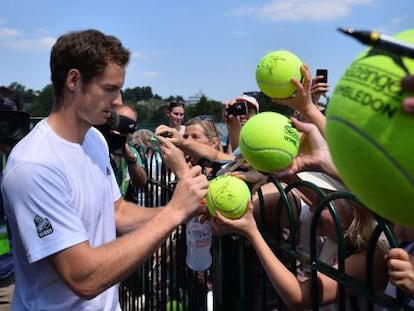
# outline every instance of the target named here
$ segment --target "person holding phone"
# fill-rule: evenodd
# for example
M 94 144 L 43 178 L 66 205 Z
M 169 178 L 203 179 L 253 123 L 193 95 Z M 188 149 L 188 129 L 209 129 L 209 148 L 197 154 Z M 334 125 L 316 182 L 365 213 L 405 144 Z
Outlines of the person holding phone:
M 226 147 L 226 152 L 230 154 L 238 150 L 239 141 L 239 134 L 242 126 L 246 123 L 248 119 L 255 115 L 259 112 L 259 103 L 255 97 L 244 94 L 231 100 L 224 103 L 225 108 L 223 111 L 223 118 L 226 123 L 228 131 L 228 141 Z
M 295 78 L 292 78 L 291 82 L 295 85 L 297 91 L 295 96 L 287 99 L 272 99 L 272 101 L 279 104 L 288 106 L 294 110 L 294 117 L 304 122 L 310 122 L 316 125 L 323 136 L 325 136 L 325 131 L 326 119 L 323 113 L 316 103 L 318 103 L 321 96 L 329 91 L 329 85 L 318 80 L 324 77 L 318 76 L 312 79 L 310 68 L 304 63 L 300 68 L 303 77 L 302 82 Z
M 329 100 L 329 98 L 327 95 L 328 92 L 330 87 L 328 81 L 328 70 L 326 69 L 318 69 L 317 68 L 315 77 L 312 79 L 311 90 L 312 98 L 312 102 L 320 109 L 323 114 L 325 111 L 326 106 Z M 325 98 L 325 103 L 321 102 L 321 97 Z

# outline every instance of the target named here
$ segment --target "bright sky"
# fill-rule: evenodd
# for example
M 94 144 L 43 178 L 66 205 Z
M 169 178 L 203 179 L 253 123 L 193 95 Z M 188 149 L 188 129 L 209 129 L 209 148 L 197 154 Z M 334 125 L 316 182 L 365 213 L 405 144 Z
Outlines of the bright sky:
M 58 36 L 72 30 L 95 28 L 118 37 L 131 52 L 133 56 L 127 72 L 125 87 L 150 86 L 153 92 L 163 97 L 181 95 L 186 98 L 200 92 L 212 99 L 222 101 L 236 97 L 246 91 L 258 91 L 255 79 L 255 68 L 260 59 L 268 52 L 278 49 L 286 49 L 292 51 L 311 67 L 313 74 L 317 68 L 327 68 L 332 89 L 346 68 L 365 47 L 357 41 L 338 32 L 336 28 L 341 26 L 364 30 L 376 30 L 389 35 L 414 27 L 414 0 L 406 0 L 210 0 L 206 1 L 186 0 L 165 1 L 121 0 L 114 1 L 94 0 L 73 0 L 69 1 L 47 0 L 1 0 L 0 19 L 0 85 L 7 85 L 16 81 L 29 89 L 40 90 L 50 82 L 49 59 L 50 48 Z

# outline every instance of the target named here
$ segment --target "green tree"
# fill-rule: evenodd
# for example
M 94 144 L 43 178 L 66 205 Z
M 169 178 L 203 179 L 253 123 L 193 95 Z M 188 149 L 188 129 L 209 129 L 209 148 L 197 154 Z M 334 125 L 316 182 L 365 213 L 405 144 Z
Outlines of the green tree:
M 153 112 L 150 122 L 150 123 L 163 124 L 168 124 L 167 117 L 165 113 L 165 109 L 167 105 L 164 101 L 164 103 L 163 105 L 159 105 Z
M 152 130 L 158 125 L 166 122 L 166 118 L 164 110 L 166 106 L 166 102 L 162 99 L 152 98 L 153 99 L 138 102 L 135 107 L 138 115 L 138 127 L 143 128 L 148 128 Z
M 39 92 L 32 89 L 28 89 L 27 91 L 26 89 L 23 95 L 23 103 L 24 107 L 27 105 L 29 105 L 37 100 L 38 96 L 39 96 Z
M 122 96 L 124 101 L 137 102 L 143 100 L 148 100 L 154 97 L 153 96 L 153 95 L 151 87 L 147 86 L 143 86 L 145 87 L 126 88 L 124 92 L 123 90 Z
M 7 87 L 16 93 L 20 95 L 23 95 L 25 91 L 26 87 L 22 85 L 17 82 L 13 82 Z
M 152 114 L 152 112 L 149 106 L 147 105 L 137 105 L 136 108 L 138 119 L 138 123 L 147 123 L 150 121 Z
M 194 117 L 198 115 L 212 115 L 215 121 L 220 121 L 221 119 L 221 115 L 223 107 L 223 104 L 220 102 L 212 100 L 210 100 L 204 95 L 203 94 L 198 102 L 198 103 L 193 106 L 187 106 L 186 109 L 186 119 L 189 119 Z
M 165 115 L 165 109 L 170 101 L 175 100 L 179 100 L 184 101 L 184 97 L 180 95 L 170 96 L 164 99 L 159 94 L 154 94 L 148 85 L 143 87 L 126 88 L 122 93 L 124 103 L 130 104 L 136 108 L 138 115 L 138 123 L 144 125 L 148 124 L 155 125 L 164 124 L 168 121 Z M 12 82 L 7 88 L 11 89 L 19 95 L 24 109 L 33 117 L 46 117 L 50 112 L 53 106 L 54 100 L 54 92 L 52 84 L 47 85 L 41 90 L 26 89 L 26 87 L 16 82 Z M 196 105 L 186 105 L 186 112 L 185 121 L 198 115 L 207 114 L 213 116 L 216 121 L 221 121 L 221 114 L 223 107 L 223 103 L 209 99 L 206 95 L 202 95 L 199 101 Z M 275 104 L 269 101 L 268 105 L 275 109 Z
M 174 96 L 170 95 L 170 96 L 165 99 L 165 100 L 167 103 L 173 101 L 180 101 L 184 102 L 184 98 L 182 96 L 178 95 Z
M 39 93 L 37 98 L 36 101 L 26 107 L 27 112 L 32 116 L 35 117 L 46 117 L 51 111 L 54 101 L 54 90 L 52 84 L 48 84 L 50 85 L 45 86 Z

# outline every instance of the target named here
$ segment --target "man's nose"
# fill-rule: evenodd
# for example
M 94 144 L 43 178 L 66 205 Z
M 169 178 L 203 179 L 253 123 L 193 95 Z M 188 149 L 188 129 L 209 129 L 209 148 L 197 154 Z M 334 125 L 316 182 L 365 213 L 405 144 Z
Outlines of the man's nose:
M 120 90 L 117 96 L 113 102 L 113 106 L 121 106 L 123 102 L 122 101 L 122 96 Z

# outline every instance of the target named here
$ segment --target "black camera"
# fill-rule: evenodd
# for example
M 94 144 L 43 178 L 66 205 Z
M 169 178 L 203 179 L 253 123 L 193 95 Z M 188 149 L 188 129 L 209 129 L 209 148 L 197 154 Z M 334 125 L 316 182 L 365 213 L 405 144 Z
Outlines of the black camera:
M 9 98 L 0 93 L 0 143 L 16 143 L 21 139 L 29 132 L 30 126 L 30 117 L 28 113 L 21 111 L 17 111 L 17 106 L 15 102 Z
M 127 139 L 127 135 L 135 132 L 136 126 L 136 121 L 127 117 L 118 115 L 115 111 L 113 111 L 105 124 L 95 126 L 104 136 L 108 144 L 110 152 L 113 153 L 118 150 L 122 148 L 125 144 Z
M 18 141 L 24 137 L 29 131 L 30 125 L 30 117 L 28 113 L 19 111 L 0 111 L 0 143 L 14 143 Z
M 119 132 L 118 133 L 121 135 L 127 135 L 135 132 L 136 126 L 136 121 L 127 117 L 118 115 L 115 111 L 112 111 L 110 116 L 105 124 L 100 127 L 106 128 L 106 130 Z
M 230 104 L 226 110 L 228 115 L 232 115 L 236 116 L 243 115 L 247 115 L 248 113 L 248 106 L 247 102 L 243 101 L 241 102 L 237 102 L 231 105 Z
M 119 120 L 117 128 L 115 130 L 121 134 L 122 135 L 126 135 L 134 133 L 136 129 L 136 123 L 134 120 L 124 116 L 118 116 L 119 118 Z

